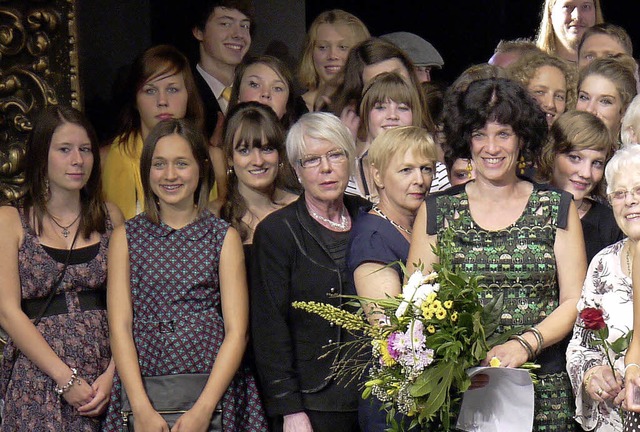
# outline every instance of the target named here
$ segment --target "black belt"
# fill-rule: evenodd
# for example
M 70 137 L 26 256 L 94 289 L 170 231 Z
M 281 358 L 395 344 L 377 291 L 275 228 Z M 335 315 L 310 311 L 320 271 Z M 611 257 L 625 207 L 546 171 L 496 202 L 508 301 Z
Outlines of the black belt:
M 103 288 L 98 290 L 82 291 L 77 293 L 79 303 L 81 311 L 98 310 L 106 310 L 106 292 Z M 69 313 L 67 306 L 66 297 L 65 293 L 61 293 L 55 295 L 44 314 L 41 316 L 45 317 Z M 47 301 L 47 297 L 38 298 L 22 300 L 21 305 L 23 312 L 31 319 L 35 319 Z

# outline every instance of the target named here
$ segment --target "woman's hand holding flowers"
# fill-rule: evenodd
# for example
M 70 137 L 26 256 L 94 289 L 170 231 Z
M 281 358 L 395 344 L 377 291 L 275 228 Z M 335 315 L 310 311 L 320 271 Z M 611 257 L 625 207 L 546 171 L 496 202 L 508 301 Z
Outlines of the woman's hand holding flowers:
M 488 352 L 486 358 L 481 363 L 482 366 L 489 366 L 492 357 L 496 357 L 500 359 L 500 367 L 507 367 L 516 368 L 521 366 L 525 363 L 530 360 L 528 353 L 522 345 L 516 340 L 510 340 L 505 343 L 494 347 Z M 532 340 L 527 339 L 532 346 L 535 347 L 537 342 L 532 338 Z M 522 337 L 526 337 L 524 334 Z
M 618 395 L 622 390 L 622 378 L 617 372 L 614 377 L 613 372 L 609 366 L 596 366 L 586 371 L 584 375 L 583 385 L 585 390 L 591 399 L 598 402 L 607 400 L 616 399 Z

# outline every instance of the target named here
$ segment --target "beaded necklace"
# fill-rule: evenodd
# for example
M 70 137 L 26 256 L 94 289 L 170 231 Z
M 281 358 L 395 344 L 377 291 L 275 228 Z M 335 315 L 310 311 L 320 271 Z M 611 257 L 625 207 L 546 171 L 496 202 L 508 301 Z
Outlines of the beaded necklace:
M 411 236 L 412 232 L 411 230 L 406 228 L 392 220 L 380 210 L 377 206 L 378 205 L 374 205 L 372 208 L 373 211 L 381 217 L 389 222 L 396 228 L 404 232 L 409 235 Z
M 342 231 L 348 230 L 348 219 L 345 214 L 346 212 L 343 206 L 341 216 L 340 218 L 341 222 L 335 222 L 318 214 L 307 206 L 310 213 L 313 218 L 319 221 L 327 224 L 333 228 Z

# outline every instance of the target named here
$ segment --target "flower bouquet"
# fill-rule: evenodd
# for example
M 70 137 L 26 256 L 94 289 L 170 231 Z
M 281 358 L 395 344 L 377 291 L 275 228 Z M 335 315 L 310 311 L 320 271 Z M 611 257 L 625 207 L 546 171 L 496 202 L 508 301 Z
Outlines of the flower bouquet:
M 403 428 L 395 419 L 396 412 L 408 417 L 409 428 L 416 427 L 431 431 L 441 430 L 448 431 L 452 428 L 460 405 L 462 393 L 470 387 L 471 381 L 466 372 L 468 368 L 478 365 L 492 346 L 505 342 L 509 336 L 521 329 L 499 335 L 494 333 L 498 325 L 503 306 L 502 296 L 497 296 L 488 304 L 482 305 L 479 299 L 478 279 L 453 269 L 449 251 L 435 248 L 441 263 L 434 265 L 434 272 L 428 274 L 418 271 L 411 275 L 398 296 L 379 299 L 347 296 L 354 305 L 365 302 L 375 306 L 375 312 L 380 314 L 380 323 L 371 324 L 362 308 L 354 313 L 324 303 L 308 302 L 296 302 L 293 306 L 316 314 L 356 334 L 356 344 L 369 348 L 372 353 L 356 367 L 353 359 L 339 361 L 334 366 L 337 374 L 348 372 L 353 377 L 354 367 L 369 372 L 363 391 L 364 398 L 373 395 L 381 401 L 388 414 L 387 418 L 395 431 Z

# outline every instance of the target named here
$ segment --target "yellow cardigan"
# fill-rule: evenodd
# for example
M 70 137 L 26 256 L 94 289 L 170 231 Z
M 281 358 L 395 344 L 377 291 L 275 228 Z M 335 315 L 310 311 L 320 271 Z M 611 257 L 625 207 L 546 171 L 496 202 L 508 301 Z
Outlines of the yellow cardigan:
M 144 194 L 141 181 L 140 170 L 140 161 L 143 144 L 143 140 L 139 134 L 132 134 L 126 146 L 120 142 L 120 138 L 116 138 L 112 144 L 105 161 L 102 176 L 105 199 L 117 205 L 127 220 L 144 210 Z M 125 148 L 134 150 L 132 154 L 126 152 Z
M 144 211 L 144 194 L 141 181 L 140 168 L 140 162 L 143 145 L 143 140 L 139 134 L 130 135 L 128 146 L 123 146 L 118 137 L 111 145 L 105 161 L 102 176 L 105 199 L 117 205 L 127 220 Z M 213 187 L 208 198 L 212 201 L 217 198 L 217 188 Z M 134 148 L 133 154 L 126 152 L 124 148 Z

